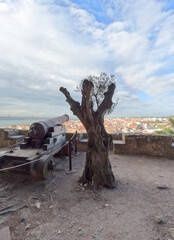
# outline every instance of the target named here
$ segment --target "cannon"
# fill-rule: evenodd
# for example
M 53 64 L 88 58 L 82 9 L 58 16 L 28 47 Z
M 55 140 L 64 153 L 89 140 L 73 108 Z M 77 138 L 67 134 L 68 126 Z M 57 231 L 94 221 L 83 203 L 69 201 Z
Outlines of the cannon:
M 44 120 L 43 121 L 35 122 L 31 125 L 28 133 L 28 137 L 24 137 L 24 142 L 20 144 L 20 148 L 14 149 L 10 151 L 6 151 L 6 152 L 2 154 L 0 152 L 0 169 L 1 171 L 7 167 L 11 166 L 14 167 L 14 171 L 22 172 L 24 171 L 34 176 L 45 179 L 49 177 L 53 169 L 54 165 L 53 156 L 60 151 L 62 147 L 66 141 L 65 130 L 65 126 L 62 124 L 69 120 L 69 116 L 66 114 L 62 116 Z M 21 165 L 21 167 L 15 168 L 15 166 L 18 166 Z
M 34 139 L 42 139 L 46 136 L 50 129 L 54 128 L 55 126 L 59 126 L 63 123 L 69 120 L 69 116 L 66 114 L 62 115 L 64 116 L 58 117 L 57 117 L 49 119 L 42 121 L 36 122 L 31 125 L 29 131 L 29 136 Z

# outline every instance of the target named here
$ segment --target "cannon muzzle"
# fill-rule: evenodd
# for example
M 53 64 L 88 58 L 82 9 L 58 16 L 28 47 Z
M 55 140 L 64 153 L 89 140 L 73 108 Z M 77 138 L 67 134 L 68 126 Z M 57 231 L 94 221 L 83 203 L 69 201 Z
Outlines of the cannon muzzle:
M 69 116 L 66 114 L 62 115 L 62 116 L 49 119 L 42 121 L 36 122 L 31 125 L 29 131 L 29 136 L 34 139 L 42 139 L 46 136 L 48 132 L 51 127 L 54 127 L 68 121 L 69 120 Z

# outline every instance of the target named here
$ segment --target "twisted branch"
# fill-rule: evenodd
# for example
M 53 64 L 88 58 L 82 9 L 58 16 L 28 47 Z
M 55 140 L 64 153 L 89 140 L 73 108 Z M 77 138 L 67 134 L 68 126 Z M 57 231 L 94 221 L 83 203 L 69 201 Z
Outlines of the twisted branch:
M 96 112 L 96 116 L 99 118 L 103 117 L 107 111 L 107 110 L 111 109 L 111 108 L 113 104 L 112 99 L 116 86 L 113 82 L 110 86 L 109 84 L 108 91 L 104 93 L 104 98 L 102 102 L 98 108 L 98 110 Z
M 65 95 L 66 99 L 66 100 L 69 104 L 71 108 L 70 108 L 74 115 L 76 115 L 81 121 L 83 118 L 83 112 L 82 114 L 80 103 L 76 101 L 72 98 L 70 94 L 66 88 L 60 87 L 60 89 L 59 90 Z

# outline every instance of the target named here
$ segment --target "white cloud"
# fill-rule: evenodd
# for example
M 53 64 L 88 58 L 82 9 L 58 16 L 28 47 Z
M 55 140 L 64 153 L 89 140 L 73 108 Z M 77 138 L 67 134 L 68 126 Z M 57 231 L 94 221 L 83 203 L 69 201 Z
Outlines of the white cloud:
M 166 96 L 172 88 L 174 83 L 173 74 L 165 74 L 168 68 L 173 65 L 174 56 L 173 52 L 174 48 L 173 40 L 174 36 L 174 11 L 163 11 L 164 3 L 155 0 L 149 1 L 140 0 L 134 1 L 130 0 L 118 1 L 111 1 L 113 0 L 107 2 L 108 9 L 110 7 L 115 14 L 111 14 L 113 19 L 117 19 L 117 13 L 122 21 L 122 26 L 126 25 L 118 31 L 116 29 L 113 31 L 106 31 L 107 38 L 106 39 L 108 47 L 113 53 L 116 63 L 116 71 L 122 79 L 127 87 L 135 90 L 139 90 L 143 91 L 147 94 L 160 96 L 162 94 Z M 106 28 L 109 29 L 110 25 Z
M 1 116 L 7 107 L 11 112 L 10 102 L 15 111 L 28 109 L 35 114 L 42 112 L 46 115 L 54 115 L 54 112 L 59 108 L 61 112 L 70 110 L 64 98 L 64 96 L 57 90 L 61 86 L 65 86 L 72 92 L 73 96 L 79 97 L 73 90 L 80 80 L 86 76 L 92 74 L 98 74 L 102 71 L 118 74 L 117 94 L 120 100 L 115 112 L 113 115 L 119 114 L 123 115 L 132 114 L 129 107 L 130 103 L 134 107 L 136 115 L 140 115 L 148 109 L 148 113 L 154 114 L 154 106 L 159 113 L 164 103 L 168 106 L 165 108 L 167 115 L 171 110 L 169 101 L 173 98 L 169 95 L 174 87 L 174 71 L 172 67 L 174 59 L 174 14 L 172 10 L 165 10 L 165 4 L 167 0 L 163 2 L 155 0 L 148 1 L 144 0 L 134 0 L 101 1 L 106 12 L 112 20 L 109 24 L 98 22 L 92 13 L 69 1 L 59 1 L 56 3 L 52 0 L 28 0 L 24 1 L 20 0 L 10 0 L 0 2 L 0 23 L 1 27 L 0 42 L 0 79 L 1 89 L 0 96 L 1 106 L 5 107 L 0 111 Z M 157 103 L 161 95 L 165 100 L 159 104 L 152 104 L 151 97 L 156 98 Z M 141 97 L 142 90 L 147 96 L 148 102 L 144 101 Z M 21 106 L 21 102 L 25 104 L 25 106 Z

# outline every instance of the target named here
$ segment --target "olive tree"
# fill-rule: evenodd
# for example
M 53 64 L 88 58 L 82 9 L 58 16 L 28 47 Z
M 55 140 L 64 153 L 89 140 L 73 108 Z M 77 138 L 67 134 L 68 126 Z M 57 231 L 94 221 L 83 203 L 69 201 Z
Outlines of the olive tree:
M 85 167 L 82 175 L 80 179 L 80 183 L 91 183 L 95 186 L 102 185 L 111 188 L 115 187 L 115 179 L 109 159 L 109 152 L 111 140 L 111 135 L 106 132 L 104 124 L 104 118 L 105 114 L 111 112 L 115 104 L 111 101 L 116 87 L 115 81 L 115 77 L 113 75 L 109 76 L 105 73 L 101 73 L 99 77 L 90 76 L 83 80 L 77 88 L 78 91 L 81 91 L 82 95 L 82 99 L 80 103 L 72 98 L 70 94 L 66 88 L 61 87 L 60 90 L 65 96 L 68 103 L 73 114 L 77 116 L 84 126 L 86 130 L 88 137 L 86 160 Z

